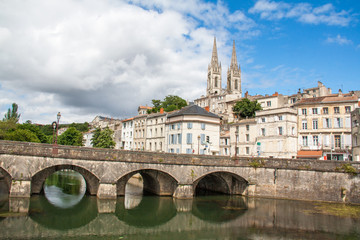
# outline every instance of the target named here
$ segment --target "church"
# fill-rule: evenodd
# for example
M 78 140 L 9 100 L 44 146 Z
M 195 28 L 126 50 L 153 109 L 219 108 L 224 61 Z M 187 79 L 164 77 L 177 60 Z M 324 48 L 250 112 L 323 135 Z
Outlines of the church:
M 194 103 L 199 106 L 204 108 L 209 106 L 209 111 L 218 115 L 221 116 L 224 121 L 231 121 L 232 115 L 232 107 L 236 101 L 238 101 L 242 98 L 241 81 L 241 69 L 237 62 L 237 59 L 235 45 L 235 40 L 233 43 L 232 55 L 231 59 L 231 63 L 227 71 L 227 81 L 226 88 L 222 88 L 222 72 L 221 63 L 219 62 L 216 43 L 216 38 L 214 38 L 213 48 L 212 55 L 210 63 L 208 67 L 207 84 L 206 96 L 202 96 L 199 98 L 194 100 Z

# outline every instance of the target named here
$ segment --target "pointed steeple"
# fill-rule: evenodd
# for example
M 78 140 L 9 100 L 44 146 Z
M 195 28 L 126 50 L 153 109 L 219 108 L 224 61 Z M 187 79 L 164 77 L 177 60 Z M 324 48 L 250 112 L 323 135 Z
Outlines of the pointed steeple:
M 216 41 L 216 37 L 214 37 L 213 49 L 212 54 L 211 64 L 212 66 L 216 65 L 217 67 L 218 63 L 218 57 L 217 50 Z
M 232 54 L 230 68 L 234 69 L 233 68 L 235 67 L 238 68 L 236 53 L 235 44 L 235 40 L 233 40 L 233 45 Z

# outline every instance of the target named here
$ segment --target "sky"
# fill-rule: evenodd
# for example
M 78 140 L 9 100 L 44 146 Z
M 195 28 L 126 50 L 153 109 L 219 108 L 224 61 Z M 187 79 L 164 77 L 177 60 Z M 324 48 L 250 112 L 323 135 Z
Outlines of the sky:
M 214 37 L 216 37 L 219 60 L 222 65 L 222 84 L 225 89 L 227 69 L 230 63 L 233 40 L 235 40 L 237 59 L 242 71 L 242 90 L 250 95 L 279 93 L 285 95 L 294 94 L 300 89 L 315 87 L 319 80 L 336 93 L 340 88 L 344 92 L 360 89 L 360 1 L 354 0 L 317 1 L 303 0 L 251 0 L 241 1 L 185 0 L 179 1 L 163 0 L 29 0 L 0 0 L 0 120 L 14 101 L 19 105 L 20 123 L 29 120 L 35 123 L 48 124 L 56 120 L 56 113 L 61 112 L 61 123 L 90 122 L 98 115 L 122 119 L 135 116 L 139 105 L 151 105 L 151 99 L 163 99 L 168 95 L 177 95 L 191 102 L 206 93 L 207 68 L 211 58 Z

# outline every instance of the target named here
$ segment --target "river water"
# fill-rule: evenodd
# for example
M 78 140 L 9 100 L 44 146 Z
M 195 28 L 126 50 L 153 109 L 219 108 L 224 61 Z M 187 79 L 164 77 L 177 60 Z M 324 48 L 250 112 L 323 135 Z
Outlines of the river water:
M 345 205 L 339 204 L 327 204 L 312 202 L 254 198 L 218 195 L 196 197 L 192 200 L 178 200 L 170 197 L 142 196 L 141 179 L 133 179 L 131 183 L 127 185 L 125 197 L 119 197 L 115 200 L 100 200 L 93 196 L 83 196 L 86 189 L 86 183 L 80 175 L 70 171 L 58 172 L 47 179 L 44 188 L 44 194 L 33 196 L 29 199 L 9 198 L 0 189 L 0 239 L 175 239 L 272 239 L 360 239 L 360 215 L 348 216 L 336 216 L 327 210 Z M 360 210 L 359 205 L 354 211 Z

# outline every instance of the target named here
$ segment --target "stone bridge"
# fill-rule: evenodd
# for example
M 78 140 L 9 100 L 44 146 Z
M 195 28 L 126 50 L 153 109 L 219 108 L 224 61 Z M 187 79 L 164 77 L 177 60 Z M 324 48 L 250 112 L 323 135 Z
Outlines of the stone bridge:
M 86 181 L 88 194 L 95 195 L 101 199 L 112 199 L 125 194 L 125 186 L 129 178 L 138 172 L 142 175 L 144 190 L 160 196 L 172 196 L 176 198 L 191 198 L 203 189 L 233 195 L 240 195 L 279 198 L 360 203 L 360 179 L 359 175 L 349 173 L 349 165 L 359 173 L 360 163 L 352 162 L 322 161 L 286 159 L 231 158 L 224 156 L 215 156 L 161 153 L 138 151 L 128 151 L 54 145 L 5 141 L 0 141 L 0 177 L 6 181 L 10 197 L 29 197 L 42 192 L 44 182 L 48 176 L 61 169 L 72 169 L 82 174 Z

